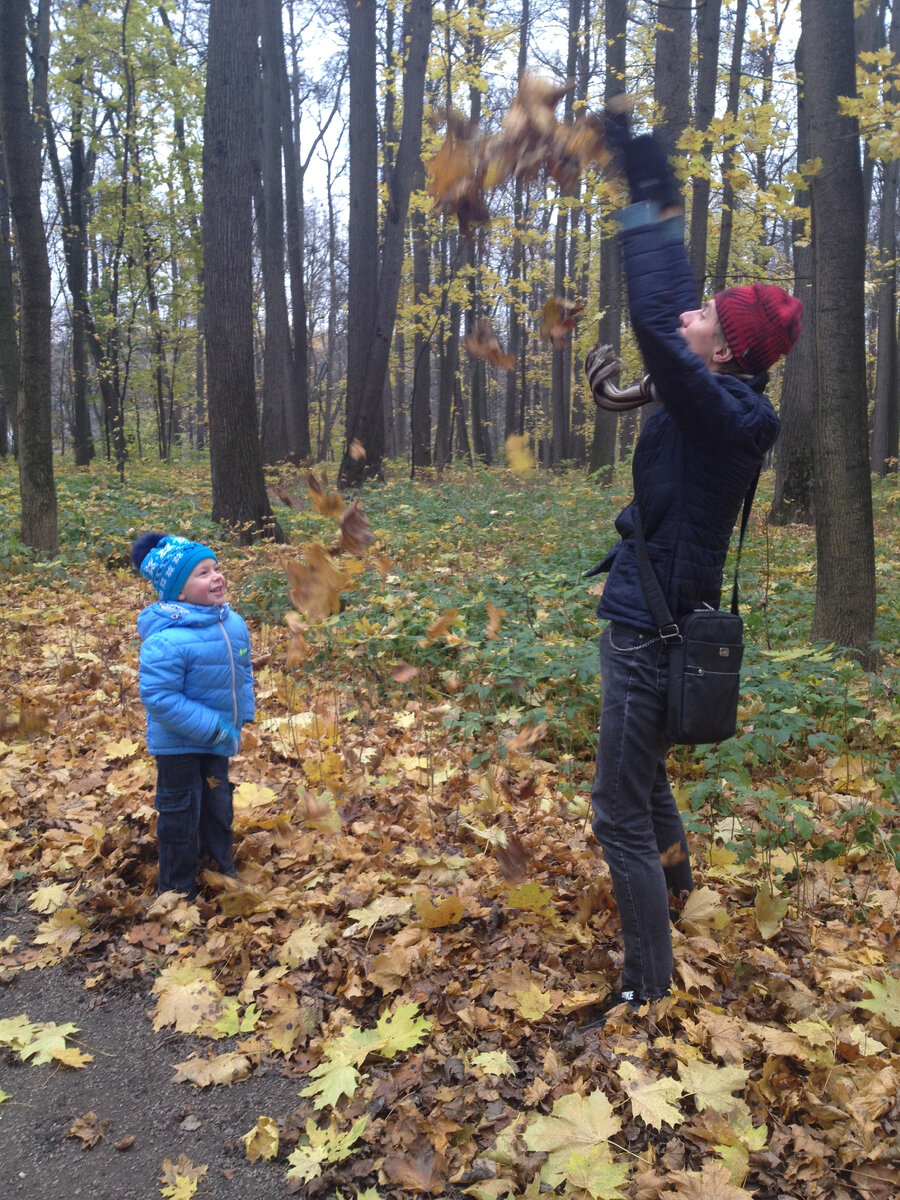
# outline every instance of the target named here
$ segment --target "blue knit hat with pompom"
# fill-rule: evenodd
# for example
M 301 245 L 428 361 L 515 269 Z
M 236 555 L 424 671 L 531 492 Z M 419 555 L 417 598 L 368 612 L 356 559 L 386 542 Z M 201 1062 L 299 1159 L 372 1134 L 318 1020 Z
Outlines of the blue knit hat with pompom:
M 176 535 L 148 532 L 139 536 L 131 547 L 131 559 L 136 569 L 152 583 L 163 601 L 177 600 L 190 574 L 199 563 L 210 558 L 218 561 L 215 552 L 207 546 Z

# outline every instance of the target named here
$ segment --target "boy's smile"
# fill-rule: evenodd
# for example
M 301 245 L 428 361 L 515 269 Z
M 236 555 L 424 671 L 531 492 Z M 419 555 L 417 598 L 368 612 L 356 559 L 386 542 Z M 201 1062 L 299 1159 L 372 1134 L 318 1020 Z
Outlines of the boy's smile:
M 187 603 L 202 606 L 215 606 L 224 604 L 226 591 L 226 579 L 215 558 L 202 559 L 192 571 L 185 583 L 179 599 Z

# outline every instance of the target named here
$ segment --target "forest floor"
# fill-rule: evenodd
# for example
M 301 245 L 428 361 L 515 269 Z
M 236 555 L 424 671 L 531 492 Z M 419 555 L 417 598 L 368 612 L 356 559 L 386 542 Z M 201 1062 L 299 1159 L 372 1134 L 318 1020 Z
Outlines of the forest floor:
M 31 565 L 10 551 L 0 625 L 0 1195 L 29 1200 L 191 1200 L 245 1200 L 291 1194 L 365 1200 L 412 1195 L 533 1200 L 552 1191 L 575 1200 L 891 1200 L 900 1194 L 900 881 L 896 863 L 900 766 L 895 658 L 873 677 L 796 637 L 809 609 L 811 545 L 804 531 L 766 532 L 766 567 L 749 555 L 748 590 L 768 571 L 765 604 L 755 590 L 747 625 L 763 651 L 749 664 L 740 735 L 716 751 L 677 751 L 669 764 L 688 828 L 697 888 L 674 922 L 674 994 L 646 1013 L 616 1012 L 599 1033 L 580 1030 L 616 984 L 621 955 L 617 913 L 587 818 L 597 694 L 592 602 L 580 577 L 593 552 L 575 547 L 571 525 L 608 526 L 620 498 L 571 479 L 524 482 L 488 472 L 448 486 L 382 488 L 364 496 L 375 545 L 357 508 L 343 548 L 315 545 L 318 526 L 341 515 L 326 486 L 282 514 L 299 549 L 259 547 L 227 553 L 232 598 L 251 624 L 259 715 L 234 763 L 237 884 L 208 873 L 196 902 L 155 895 L 154 769 L 143 748 L 134 621 L 148 591 L 124 566 L 121 545 L 147 525 L 214 537 L 197 518 L 209 499 L 197 479 L 144 478 L 115 503 L 82 473 L 60 483 L 71 549 L 60 565 Z M 892 508 L 878 510 L 879 561 L 894 562 Z M 887 597 L 886 626 L 900 607 Z

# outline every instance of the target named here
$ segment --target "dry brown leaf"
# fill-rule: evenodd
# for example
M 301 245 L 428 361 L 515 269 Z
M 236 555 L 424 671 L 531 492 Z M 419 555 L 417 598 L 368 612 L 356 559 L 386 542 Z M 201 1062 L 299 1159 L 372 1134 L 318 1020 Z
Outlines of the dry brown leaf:
M 465 337 L 464 343 L 468 351 L 473 357 L 483 359 L 506 370 L 513 370 L 515 366 L 515 357 L 511 354 L 503 353 L 489 319 L 482 317 L 476 321 L 473 331 Z
M 494 854 L 502 875 L 508 882 L 518 884 L 523 882 L 527 876 L 528 858 L 528 852 L 516 833 L 507 834 L 507 846 L 494 845 Z
M 352 553 L 361 554 L 374 540 L 369 520 L 362 511 L 359 498 L 357 496 L 347 508 L 340 520 L 341 540 L 342 547 Z
M 76 1119 L 67 1131 L 66 1136 L 80 1139 L 82 1143 L 82 1149 L 90 1148 L 98 1144 L 109 1124 L 109 1119 L 100 1120 L 95 1112 L 90 1111 L 84 1115 Z
M 320 483 L 316 476 L 311 471 L 307 476 L 307 483 L 313 506 L 318 513 L 328 516 L 340 517 L 345 507 L 345 502 L 338 492 L 327 492 L 327 482 Z
M 348 451 L 350 458 L 356 461 L 362 460 L 366 458 L 366 450 L 358 438 L 353 438 L 349 444 Z
M 448 632 L 457 616 L 458 616 L 458 609 L 451 608 L 444 611 L 428 628 L 426 638 L 429 643 L 436 640 Z
M 543 340 L 550 341 L 554 349 L 564 349 L 570 332 L 575 328 L 577 316 L 583 311 L 585 306 L 583 302 L 569 300 L 554 295 L 545 302 L 541 310 L 541 318 L 540 335 Z

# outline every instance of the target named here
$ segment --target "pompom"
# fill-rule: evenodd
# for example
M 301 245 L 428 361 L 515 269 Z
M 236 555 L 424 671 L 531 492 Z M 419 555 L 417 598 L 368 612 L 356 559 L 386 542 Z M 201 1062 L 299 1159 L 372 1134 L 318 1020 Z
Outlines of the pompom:
M 156 532 L 145 532 L 135 540 L 131 548 L 131 560 L 136 570 L 140 571 L 141 566 L 147 554 L 169 535 Z

